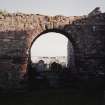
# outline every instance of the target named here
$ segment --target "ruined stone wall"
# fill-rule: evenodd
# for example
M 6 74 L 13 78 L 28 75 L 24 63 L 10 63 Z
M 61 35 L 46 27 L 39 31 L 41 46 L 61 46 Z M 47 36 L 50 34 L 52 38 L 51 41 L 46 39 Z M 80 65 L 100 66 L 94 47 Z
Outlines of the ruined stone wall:
M 98 13 L 100 14 L 92 15 L 92 14 L 87 17 L 86 18 L 75 21 L 75 23 L 73 23 L 77 25 L 72 25 L 73 26 L 68 25 L 68 29 L 66 30 L 71 30 L 70 32 L 74 38 L 76 43 L 74 44 L 76 44 L 75 53 L 76 61 L 76 65 L 80 73 L 81 72 L 87 72 L 87 74 L 92 73 L 97 75 L 105 72 L 105 62 L 104 64 L 105 60 L 104 61 L 105 57 L 105 47 L 104 49 L 105 45 L 105 13 Z
M 20 14 L 22 13 L 15 14 L 11 14 L 7 13 L 9 14 L 0 14 L 0 67 L 1 65 L 0 72 L 0 86 L 3 87 L 12 87 L 12 85 L 15 87 L 19 86 L 18 84 L 22 78 L 25 73 L 27 72 L 27 67 L 29 55 L 29 51 L 32 43 L 35 38 L 43 32 L 47 30 L 54 29 L 65 31 L 63 29 L 65 25 L 70 24 L 72 24 L 72 22 L 81 17 L 74 17 L 56 16 L 52 17 L 40 15 L 38 13 L 37 15 L 31 14 Z
M 43 32 L 47 32 L 52 31 L 62 33 L 69 38 L 73 46 L 75 61 L 76 68 L 78 72 L 86 71 L 89 72 L 103 71 L 104 73 L 105 67 L 104 61 L 105 57 L 105 29 L 105 13 L 101 13 L 87 16 L 73 16 L 69 17 L 61 16 L 53 16 L 55 17 L 49 16 L 45 16 L 37 14 L 38 15 L 30 14 L 24 14 L 20 13 L 16 14 L 14 13 L 12 14 L 8 13 L 6 14 L 0 14 L 0 87 L 4 87 L 2 88 L 9 87 L 17 87 L 23 76 L 26 73 L 29 56 L 30 48 L 32 43 L 34 39 L 41 35 Z

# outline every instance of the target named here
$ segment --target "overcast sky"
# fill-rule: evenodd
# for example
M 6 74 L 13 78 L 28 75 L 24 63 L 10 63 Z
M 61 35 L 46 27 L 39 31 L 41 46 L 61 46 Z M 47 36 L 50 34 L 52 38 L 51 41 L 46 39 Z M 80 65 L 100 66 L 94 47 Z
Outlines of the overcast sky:
M 35 55 L 36 56 L 51 56 L 49 57 L 54 56 L 67 56 L 67 43 L 68 41 L 67 37 L 64 36 L 64 35 L 57 33 L 49 32 L 51 33 L 48 33 L 44 34 L 37 39 L 36 40 L 33 45 L 31 49 L 31 55 L 34 60 Z
M 57 15 L 59 14 L 68 16 L 69 14 L 69 16 L 74 15 L 85 15 L 87 14 L 96 7 L 101 7 L 101 10 L 104 11 L 105 11 L 105 0 L 0 0 L 0 9 L 4 9 L 10 12 L 15 12 L 20 11 L 18 12 L 33 13 L 39 14 L 52 15 Z
M 105 12 L 105 0 L 0 0 L 0 9 L 9 11 L 10 12 L 18 12 L 31 13 L 47 15 L 60 15 L 71 16 L 86 15 L 90 12 L 96 7 L 101 7 L 102 12 Z M 63 37 L 65 36 L 55 34 L 59 36 L 54 37 L 56 36 L 53 37 L 54 34 L 52 33 L 51 32 L 50 37 L 49 36 L 48 38 L 49 34 L 46 35 L 46 37 L 39 37 L 36 41 L 35 47 L 33 47 L 33 52 L 32 56 L 40 56 L 42 51 L 43 51 L 43 55 L 41 56 L 46 56 L 46 55 L 50 56 L 63 55 L 67 55 L 67 49 L 65 49 L 67 46 L 67 39 Z M 58 47 L 59 45 L 59 49 L 58 51 Z M 52 50 L 51 48 L 52 45 Z M 45 50 L 42 50 L 43 49 Z M 55 49 L 57 50 L 54 50 Z

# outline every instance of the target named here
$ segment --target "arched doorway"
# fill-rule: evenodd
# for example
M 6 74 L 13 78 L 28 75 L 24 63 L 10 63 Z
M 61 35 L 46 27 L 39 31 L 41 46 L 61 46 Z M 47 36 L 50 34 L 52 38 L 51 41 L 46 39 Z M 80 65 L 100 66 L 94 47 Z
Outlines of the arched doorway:
M 29 56 L 28 59 L 28 64 L 30 65 L 31 60 L 32 62 L 31 58 L 32 54 L 31 56 L 31 52 L 33 45 L 37 40 L 38 38 L 39 40 L 40 36 L 42 36 L 46 34 L 46 35 L 50 33 L 57 34 L 58 34 L 58 37 L 60 34 L 61 37 L 67 40 L 68 40 L 66 48 L 67 47 L 66 51 L 67 49 L 66 55 L 67 53 L 67 64 L 68 68 L 71 64 L 71 67 L 73 62 L 73 64 L 74 66 L 76 62 L 75 61 L 75 54 L 76 44 L 73 38 L 72 39 L 72 35 L 71 35 L 66 32 L 62 30 L 56 29 L 47 29 L 49 30 L 45 30 L 39 34 L 35 35 L 37 34 L 33 35 L 32 36 L 31 44 L 28 51 Z M 71 62 L 69 62 L 70 60 Z
M 60 45 L 59 46 L 64 48 L 59 48 L 60 50 L 58 55 L 56 54 L 55 55 L 57 56 L 61 55 L 61 56 L 65 56 L 66 58 L 65 57 L 66 61 L 66 65 L 67 67 L 72 69 L 75 65 L 75 53 L 74 55 L 75 50 L 74 52 L 75 43 L 72 37 L 68 34 L 64 32 L 59 30 L 54 29 L 52 30 L 47 30 L 36 36 L 34 38 L 31 44 L 29 51 L 29 62 L 30 62 L 34 61 L 32 60 L 35 56 L 34 52 L 40 55 L 39 53 L 42 51 L 42 54 L 44 50 L 44 54 L 46 50 L 49 51 L 43 56 L 47 57 L 48 55 L 51 56 L 50 52 L 51 53 L 52 50 L 52 57 L 54 57 L 54 52 L 55 53 L 57 52 L 55 51 L 59 49 L 53 49 L 55 48 L 53 47 L 57 48 L 56 46 Z M 41 51 L 38 53 L 36 48 L 34 46 L 38 44 L 39 43 L 37 43 L 40 38 L 43 39 L 45 36 L 46 38 L 44 39 L 49 38 L 50 38 L 50 42 L 47 42 L 47 41 L 42 44 L 47 43 L 47 45 L 46 49 L 44 45 L 44 48 L 43 46 L 41 47 L 40 48 Z M 57 38 L 58 42 L 57 44 L 53 42 L 52 46 L 51 44 L 50 46 L 51 42 L 50 44 L 51 40 L 51 36 L 54 40 L 54 36 L 56 41 Z M 59 39 L 63 41 L 60 41 L 60 43 L 59 43 Z M 49 48 L 50 50 L 47 50 L 47 47 Z M 61 44 L 62 42 L 62 45 L 59 44 Z M 40 42 L 41 44 L 41 41 Z M 35 51 L 32 51 L 33 50 Z
M 42 35 L 38 38 L 36 39 L 31 48 L 31 61 L 34 63 L 39 61 L 37 60 L 42 60 L 46 62 L 44 63 L 50 64 L 48 63 L 54 62 L 59 63 L 66 66 L 67 64 L 67 45 L 69 40 L 68 39 L 68 38 L 61 34 L 52 32 L 50 32 Z
M 63 33 L 64 34 L 57 32 L 59 31 L 54 31 L 54 32 L 50 30 L 51 31 L 44 32 L 39 35 L 36 37 L 34 39 L 32 43 L 29 52 L 30 50 L 29 55 L 30 53 L 29 59 L 29 63 L 30 67 L 27 72 L 32 71 L 32 75 L 34 74 L 32 70 L 33 70 L 37 71 L 38 75 L 44 75 L 42 74 L 46 75 L 46 74 L 42 73 L 42 71 L 40 70 L 36 70 L 40 68 L 39 67 L 38 65 L 42 65 L 41 66 L 45 72 L 47 69 L 48 73 L 49 71 L 53 71 L 53 74 L 47 74 L 47 78 L 47 79 L 50 78 L 48 75 L 55 75 L 51 77 L 57 76 L 55 77 L 58 78 L 59 73 L 56 74 L 55 71 L 56 68 L 57 67 L 57 69 L 56 71 L 62 70 L 61 71 L 67 70 L 65 71 L 72 71 L 70 67 L 72 67 L 72 70 L 74 65 L 75 65 L 74 52 L 73 43 L 72 45 L 73 40 L 70 39 L 69 34 L 68 36 Z M 45 37 L 46 41 L 43 43 L 41 45 L 39 49 L 38 50 L 37 46 L 34 47 L 34 45 L 36 45 L 42 41 L 42 43 Z M 62 63 L 66 65 L 64 69 L 61 68 L 63 67 Z M 45 64 L 50 65 L 49 68 L 49 69 L 46 68 L 48 67 L 44 65 L 47 65 Z M 48 44 L 45 44 L 46 46 L 42 46 L 44 45 L 44 43 L 46 43 Z M 61 64 L 61 59 L 63 59 L 63 61 Z M 38 79 L 42 78 L 43 77 L 38 77 Z M 49 43 L 47 40 L 49 39 L 50 39 Z M 53 70 L 51 67 L 55 67 Z M 63 78 L 65 74 L 63 74 L 62 76 Z M 55 66 L 52 66 L 53 65 L 51 64 L 56 65 L 56 67 Z M 33 82 L 33 79 L 31 75 L 30 75 L 32 79 Z M 61 67 L 59 70 L 58 67 Z M 52 38 L 53 40 L 53 41 L 51 40 Z M 62 74 L 61 72 L 60 76 Z M 58 81 L 56 80 L 55 80 L 56 82 Z M 53 60 L 52 62 L 50 61 Z M 39 40 L 41 39 L 41 41 Z M 58 45 L 58 49 L 57 47 Z M 46 51 L 47 49 L 47 53 Z M 58 59 L 59 57 L 59 61 Z M 40 71 L 40 73 L 38 72 Z M 56 85 L 58 85 L 57 83 Z M 61 66 L 58 66 L 59 65 Z M 54 82 L 54 79 L 53 80 Z

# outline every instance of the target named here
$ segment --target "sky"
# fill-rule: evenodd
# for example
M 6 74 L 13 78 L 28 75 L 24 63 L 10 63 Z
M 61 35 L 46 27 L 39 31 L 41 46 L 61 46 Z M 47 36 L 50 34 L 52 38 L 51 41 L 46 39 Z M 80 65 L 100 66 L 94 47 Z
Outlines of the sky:
M 68 38 L 61 34 L 57 33 L 50 32 L 50 33 L 43 34 L 43 35 L 36 39 L 36 40 L 32 46 L 31 49 L 31 56 L 33 60 L 35 56 L 47 56 L 51 57 L 54 56 L 52 57 L 57 56 L 67 56 L 67 46 Z
M 33 13 L 37 14 L 54 15 L 63 15 L 67 16 L 82 15 L 86 15 L 96 7 L 101 7 L 101 9 L 104 13 L 105 11 L 105 0 L 0 0 L 0 9 L 6 10 L 10 12 L 18 12 Z
M 0 0 L 0 8 L 1 10 L 5 10 L 9 12 L 15 12 L 32 13 L 37 14 L 48 15 L 52 16 L 57 15 L 74 16 L 86 15 L 92 11 L 95 7 L 101 7 L 101 11 L 104 12 L 105 12 L 105 0 Z M 39 41 L 35 40 L 37 41 L 35 45 L 36 45 L 36 49 L 35 47 L 33 51 L 34 53 L 33 57 L 34 55 L 35 57 L 35 52 L 36 50 L 36 55 L 40 54 L 40 50 L 43 49 L 49 49 L 48 52 L 44 52 L 43 55 L 47 55 L 46 54 L 50 56 L 52 55 L 55 56 L 59 53 L 59 55 L 65 55 L 67 54 L 65 50 L 65 46 L 64 41 L 66 44 L 67 40 L 65 38 L 65 42 L 62 38 L 64 36 L 54 38 L 52 34 L 50 34 L 51 37 L 46 36 L 44 39 L 39 37 Z M 59 51 L 57 50 L 51 50 L 48 45 L 49 45 L 50 42 L 50 48 L 52 45 L 52 49 L 57 49 L 57 46 L 59 46 Z M 41 45 L 37 44 L 40 43 Z M 42 43 L 44 44 L 41 44 Z M 51 53 L 52 52 L 54 53 Z

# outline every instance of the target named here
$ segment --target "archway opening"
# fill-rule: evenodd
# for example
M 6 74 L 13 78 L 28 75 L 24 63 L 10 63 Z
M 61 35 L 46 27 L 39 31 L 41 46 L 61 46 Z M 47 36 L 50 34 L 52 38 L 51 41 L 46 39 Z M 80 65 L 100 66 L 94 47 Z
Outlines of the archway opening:
M 28 71 L 32 81 L 33 83 L 34 79 L 40 80 L 44 80 L 46 77 L 49 84 L 50 82 L 50 86 L 56 87 L 60 83 L 57 83 L 61 81 L 57 81 L 63 78 L 61 77 L 66 77 L 64 76 L 68 74 L 63 72 L 68 71 L 70 71 L 70 67 L 72 67 L 74 63 L 74 53 L 73 46 L 70 40 L 66 35 L 55 32 L 49 32 L 42 34 L 37 37 L 32 43 L 30 50 L 31 69 L 29 70 Z M 36 74 L 36 78 L 35 76 Z M 63 76 L 60 76 L 61 75 Z M 33 84 L 32 85 L 33 87 Z
M 67 52 L 68 54 L 67 49 L 67 45 L 69 40 L 68 39 L 68 38 L 63 35 L 59 33 L 50 32 L 45 34 L 44 34 L 37 39 L 36 39 L 31 48 L 31 59 L 32 63 L 36 63 L 40 60 L 42 60 L 47 64 L 49 64 L 53 62 L 59 63 L 65 66 L 67 66 Z

